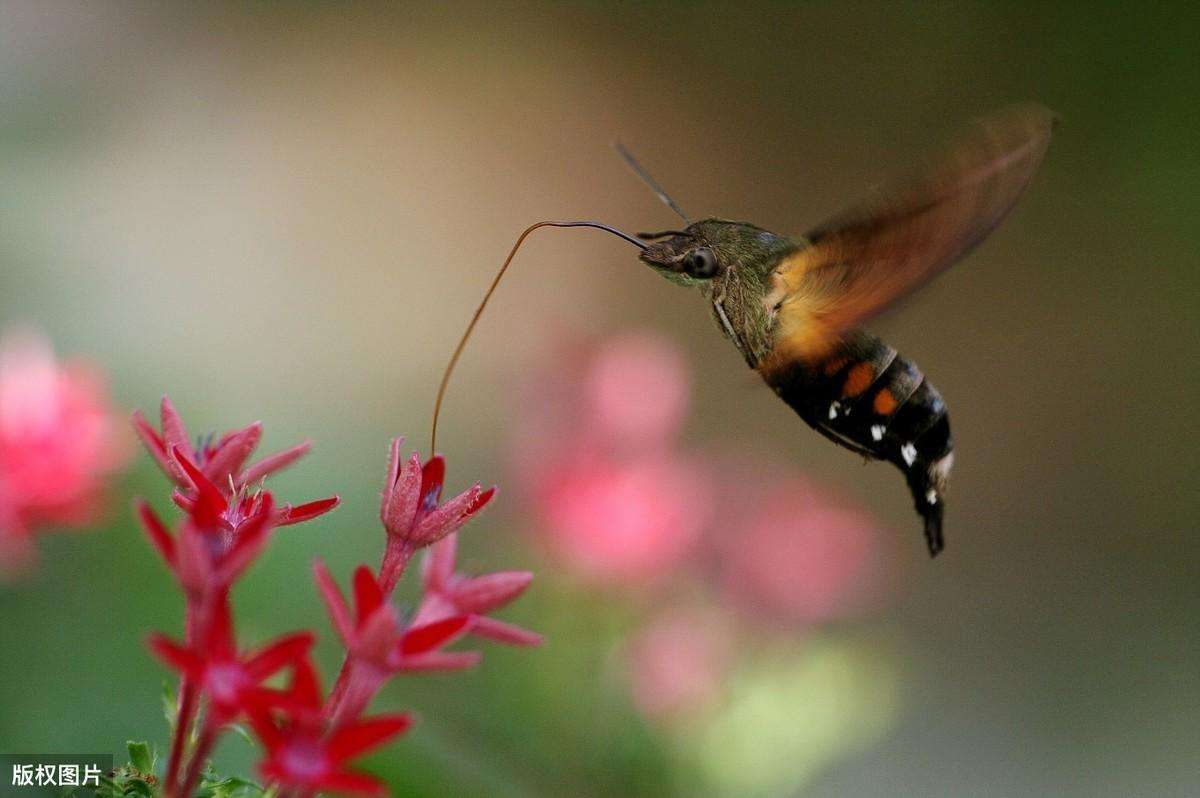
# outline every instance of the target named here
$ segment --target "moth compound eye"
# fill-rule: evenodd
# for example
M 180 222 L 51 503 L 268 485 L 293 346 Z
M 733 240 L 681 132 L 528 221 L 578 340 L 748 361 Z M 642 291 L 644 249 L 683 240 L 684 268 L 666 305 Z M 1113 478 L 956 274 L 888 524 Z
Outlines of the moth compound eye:
M 717 259 L 711 249 L 705 248 L 700 248 L 692 251 L 685 258 L 684 262 L 685 272 L 689 275 L 697 278 L 704 279 L 713 277 L 718 271 Z

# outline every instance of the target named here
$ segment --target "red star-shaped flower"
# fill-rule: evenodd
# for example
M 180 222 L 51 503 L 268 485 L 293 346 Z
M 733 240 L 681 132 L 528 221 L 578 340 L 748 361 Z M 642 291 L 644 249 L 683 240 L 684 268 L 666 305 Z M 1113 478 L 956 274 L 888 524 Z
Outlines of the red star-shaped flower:
M 473 619 L 467 615 L 451 616 L 430 622 L 404 627 L 394 606 L 387 601 L 378 582 L 367 566 L 360 566 L 354 573 L 354 609 L 352 613 L 336 583 L 323 563 L 317 560 L 314 564 L 314 577 L 335 627 L 347 650 L 347 661 L 331 696 L 326 712 L 336 723 L 359 715 L 391 676 L 403 671 L 461 670 L 477 663 L 480 658 L 479 652 L 451 652 L 442 650 L 469 632 Z
M 161 405 L 161 433 L 152 426 L 139 410 L 133 416 L 135 431 L 160 468 L 176 485 L 175 502 L 187 510 L 197 497 L 197 472 L 229 501 L 238 500 L 247 493 L 247 488 L 297 461 L 311 449 L 311 442 L 305 441 L 247 466 L 247 462 L 262 437 L 262 423 L 256 422 L 227 433 L 214 442 L 205 440 L 193 447 L 183 421 L 168 398 L 164 396 Z M 293 507 L 285 504 L 277 509 L 276 526 L 302 522 L 323 514 L 339 504 L 339 498 L 334 496 Z
M 387 602 L 379 583 L 366 565 L 359 566 L 354 573 L 354 610 L 353 614 L 327 568 L 319 560 L 314 563 L 314 578 L 325 602 L 334 626 L 351 656 L 388 672 L 403 670 L 430 670 L 436 662 L 440 669 L 465 667 L 477 663 L 478 655 L 473 652 L 445 652 L 438 650 L 459 639 L 470 630 L 473 620 L 468 614 L 449 615 L 431 622 L 402 627 L 395 607 Z
M 266 749 L 266 756 L 258 768 L 263 777 L 306 796 L 325 791 L 370 796 L 386 796 L 386 786 L 375 777 L 348 769 L 348 760 L 383 744 L 410 728 L 412 721 L 408 714 L 392 714 L 341 724 L 327 733 L 323 718 L 321 691 L 311 663 L 304 659 L 295 669 L 292 683 L 285 693 L 269 697 L 261 696 L 249 711 L 253 728 Z
M 511 603 L 527 588 L 533 577 L 532 573 L 525 571 L 498 572 L 476 577 L 467 577 L 455 572 L 457 535 L 452 534 L 432 546 L 426 555 L 422 565 L 423 597 L 413 624 L 432 624 L 446 618 L 465 615 L 470 616 L 472 620 L 470 631 L 473 635 L 508 644 L 530 646 L 540 644 L 543 639 L 541 635 L 487 616 L 487 613 Z
M 206 721 L 210 726 L 218 727 L 233 720 L 247 709 L 247 698 L 255 692 L 264 681 L 286 666 L 299 662 L 306 656 L 314 641 L 312 632 L 301 632 L 281 637 L 259 649 L 241 654 L 237 653 L 228 601 L 223 598 L 216 604 L 211 622 L 203 639 L 193 646 L 184 646 L 161 634 L 151 634 L 148 643 L 151 649 L 162 661 L 198 685 L 210 701 Z
M 385 594 L 390 595 L 414 551 L 434 543 L 459 529 L 492 499 L 496 491 L 495 486 L 484 491 L 478 483 L 443 504 L 439 504 L 445 477 L 445 461 L 439 454 L 423 464 L 415 451 L 406 462 L 401 462 L 400 451 L 404 438 L 395 438 L 391 445 L 388 470 L 382 498 L 380 515 L 388 537 L 380 579 Z

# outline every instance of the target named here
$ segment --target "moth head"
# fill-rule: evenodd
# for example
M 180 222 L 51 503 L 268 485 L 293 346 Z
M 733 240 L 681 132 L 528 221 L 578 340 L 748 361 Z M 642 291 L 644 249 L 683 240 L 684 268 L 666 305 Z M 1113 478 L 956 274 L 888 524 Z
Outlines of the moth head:
M 770 257 L 787 240 L 748 223 L 715 219 L 708 219 L 689 224 L 684 230 L 671 230 L 653 233 L 639 233 L 638 238 L 648 242 L 639 259 L 672 281 L 686 285 L 695 285 L 722 278 L 729 270 L 738 268 L 745 264 L 761 263 Z
M 637 237 L 648 243 L 639 257 L 642 261 L 672 281 L 687 284 L 711 280 L 723 271 L 723 267 L 714 251 L 695 229 L 697 225 L 693 224 L 684 230 L 672 230 L 650 233 L 639 233 Z

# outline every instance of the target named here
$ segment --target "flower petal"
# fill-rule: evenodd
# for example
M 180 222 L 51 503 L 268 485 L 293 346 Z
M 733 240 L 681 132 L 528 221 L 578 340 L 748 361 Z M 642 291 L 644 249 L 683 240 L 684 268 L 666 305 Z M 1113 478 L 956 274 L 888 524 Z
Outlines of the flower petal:
M 402 656 L 412 656 L 422 654 L 449 644 L 461 637 L 469 631 L 473 620 L 471 616 L 461 615 L 408 629 L 400 640 L 399 651 Z
M 347 648 L 351 647 L 354 639 L 354 626 L 350 617 L 350 610 L 340 589 L 325 565 L 320 559 L 313 561 L 313 571 L 314 579 L 321 594 L 335 629 Z
M 439 454 L 435 454 L 422 466 L 422 479 L 420 491 L 420 498 L 423 509 L 428 509 L 437 504 L 440 499 L 444 483 L 446 469 L 444 458 Z
M 176 462 L 182 469 L 198 494 L 192 510 L 192 520 L 202 527 L 208 529 L 218 526 L 222 516 L 228 507 L 228 502 L 220 491 L 188 458 L 183 450 L 178 446 L 173 446 L 172 453 Z
M 497 492 L 497 488 L 494 486 L 479 494 L 474 501 L 470 504 L 466 510 L 466 515 L 470 516 L 476 513 L 489 503 L 493 499 Z
M 421 518 L 411 536 L 412 543 L 418 547 L 429 545 L 456 531 L 468 520 L 472 507 L 476 505 L 481 495 L 480 485 L 476 485 L 460 494 Z
M 175 541 L 163 523 L 148 504 L 144 500 L 138 499 L 135 503 L 135 508 L 142 526 L 151 542 L 169 567 L 174 568 L 175 560 Z
M 361 564 L 356 570 L 353 577 L 353 582 L 355 597 L 356 622 L 359 629 L 364 622 L 383 602 L 383 595 L 379 585 L 369 567 Z
M 157 633 L 153 633 L 147 637 L 147 644 L 154 655 L 171 668 L 196 679 L 203 672 L 204 662 L 192 652 L 164 635 Z
M 453 602 L 462 612 L 477 613 L 484 613 L 506 605 L 514 600 L 526 590 L 533 578 L 533 573 L 526 571 L 507 571 L 489 574 L 461 581 L 449 591 Z
M 314 643 L 315 637 L 312 632 L 304 631 L 280 637 L 247 659 L 244 665 L 246 672 L 259 682 L 266 679 L 282 668 L 306 656 Z
M 299 706 L 314 710 L 321 708 L 321 689 L 316 671 L 311 662 L 306 658 L 298 661 L 293 673 L 292 680 L 287 692 L 290 699 Z
M 164 395 L 161 401 L 160 410 L 162 437 L 168 454 L 177 447 L 184 452 L 189 458 L 194 456 L 187 429 L 178 413 L 168 397 Z M 177 480 L 183 483 L 185 475 L 172 458 L 168 460 L 172 465 L 171 470 L 175 475 Z
M 450 534 L 430 547 L 422 561 L 422 583 L 426 592 L 443 592 L 453 578 L 456 561 L 457 534 Z
M 227 485 L 231 476 L 236 476 L 242 469 L 246 461 L 261 441 L 263 426 L 261 422 L 256 421 L 239 430 L 228 434 L 219 442 L 214 453 L 209 457 L 203 468 L 206 475 L 218 485 Z
M 336 731 L 329 740 L 327 751 L 333 760 L 340 763 L 385 743 L 389 740 L 407 731 L 412 726 L 412 717 L 406 713 L 380 716 L 350 724 Z
M 153 458 L 167 477 L 173 481 L 177 480 L 178 469 L 171 461 L 163 438 L 148 421 L 145 416 L 140 410 L 136 410 L 131 417 L 135 432 L 147 451 Z
M 406 538 L 410 535 L 420 505 L 421 467 L 418 454 L 413 453 L 409 460 L 404 463 L 390 492 L 386 493 L 381 508 L 381 519 L 388 534 Z
M 304 522 L 311 520 L 332 510 L 340 504 L 340 497 L 336 495 L 323 499 L 313 501 L 293 507 L 289 505 L 284 506 L 277 515 L 276 526 L 286 526 Z
M 477 651 L 433 651 L 425 654 L 408 657 L 402 657 L 395 668 L 397 672 L 415 673 L 422 672 L 438 672 L 461 671 L 475 666 L 482 660 L 482 654 Z
M 296 445 L 265 458 L 250 466 L 236 481 L 239 488 L 245 485 L 256 483 L 263 478 L 284 469 L 308 453 L 312 447 L 311 441 L 306 440 Z
M 266 694 L 274 691 L 254 691 L 253 700 L 248 701 L 247 714 L 256 735 L 269 752 L 273 752 L 280 747 L 283 741 L 282 736 L 271 715 L 269 707 L 271 703 L 266 700 Z M 259 766 L 261 772 L 269 778 L 277 778 L 273 773 L 268 774 L 269 763 L 263 763 Z
M 400 463 L 400 450 L 404 440 L 403 436 L 391 439 L 389 450 L 389 458 L 384 490 L 384 503 L 386 504 L 388 494 L 392 491 L 399 475 Z
M 538 646 L 544 641 L 543 635 L 485 616 L 478 616 L 474 620 L 471 630 L 473 636 L 479 637 L 506 644 L 522 646 Z

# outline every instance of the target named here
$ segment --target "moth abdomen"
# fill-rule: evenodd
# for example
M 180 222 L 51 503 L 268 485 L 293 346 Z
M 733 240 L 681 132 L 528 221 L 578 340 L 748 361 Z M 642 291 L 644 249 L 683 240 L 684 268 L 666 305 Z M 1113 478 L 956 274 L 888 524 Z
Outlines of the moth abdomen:
M 928 548 L 933 556 L 943 548 L 942 523 L 945 490 L 952 461 L 952 446 L 947 409 L 938 391 L 928 382 L 920 369 L 878 338 L 860 330 L 847 336 L 819 362 L 795 361 L 762 371 L 766 381 L 808 424 L 832 440 L 867 457 L 889 461 L 904 472 L 917 512 L 923 517 Z

